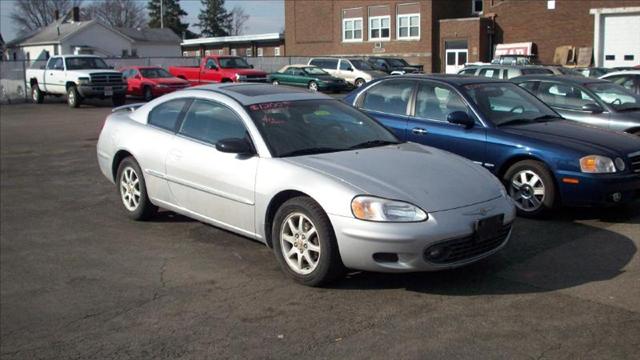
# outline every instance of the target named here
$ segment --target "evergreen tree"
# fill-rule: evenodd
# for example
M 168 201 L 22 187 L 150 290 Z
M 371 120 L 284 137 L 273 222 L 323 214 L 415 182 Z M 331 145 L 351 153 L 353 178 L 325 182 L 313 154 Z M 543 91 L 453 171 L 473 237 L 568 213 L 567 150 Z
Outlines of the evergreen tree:
M 199 23 L 195 24 L 201 29 L 201 36 L 213 37 L 222 36 L 226 36 L 230 34 L 233 20 L 233 14 L 228 12 L 225 7 L 225 0 L 201 0 L 203 7 L 198 17 Z
M 188 15 L 180 6 L 179 0 L 148 0 L 147 8 L 149 13 L 149 27 L 154 28 L 161 28 L 161 1 L 162 2 L 163 17 L 162 22 L 165 28 L 169 28 L 175 32 L 178 36 L 182 37 L 184 32 L 187 38 L 193 37 L 193 33 L 188 30 L 189 24 L 181 22 L 181 17 Z

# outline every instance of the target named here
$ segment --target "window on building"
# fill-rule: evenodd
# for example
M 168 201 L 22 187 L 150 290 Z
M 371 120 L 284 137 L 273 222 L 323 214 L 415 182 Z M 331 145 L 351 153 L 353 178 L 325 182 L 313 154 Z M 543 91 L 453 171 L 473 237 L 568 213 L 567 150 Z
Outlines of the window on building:
M 624 55 L 624 60 L 627 61 L 633 61 L 634 59 L 634 55 Z
M 128 49 L 122 49 L 121 56 L 122 57 L 124 58 L 129 56 L 129 52 Z
M 483 0 L 472 0 L 472 13 L 478 15 L 482 14 L 483 12 Z
M 247 48 L 246 51 L 246 56 L 249 57 L 253 56 L 252 53 L 252 48 Z
M 420 39 L 420 14 L 404 14 L 397 16 L 397 39 Z
M 132 57 L 136 57 L 138 56 L 137 53 L 137 49 L 133 48 L 132 50 L 131 48 L 131 55 Z
M 275 47 L 274 50 L 274 56 L 281 56 L 280 49 L 280 47 Z
M 264 51 L 263 48 L 257 48 L 257 55 L 258 57 L 262 57 L 264 55 Z
M 55 45 L 54 46 L 54 55 L 59 55 L 59 45 L 57 44 Z
M 363 24 L 363 18 L 344 18 L 342 27 L 343 39 L 344 42 L 354 42 L 363 40 L 362 28 Z
M 556 1 L 554 0 L 548 0 L 547 3 L 547 8 L 550 10 L 554 10 L 556 6 Z
M 376 16 L 369 18 L 369 40 L 390 40 L 390 16 Z
M 237 56 L 237 49 L 233 48 L 235 49 L 230 49 L 230 54 L 233 56 Z

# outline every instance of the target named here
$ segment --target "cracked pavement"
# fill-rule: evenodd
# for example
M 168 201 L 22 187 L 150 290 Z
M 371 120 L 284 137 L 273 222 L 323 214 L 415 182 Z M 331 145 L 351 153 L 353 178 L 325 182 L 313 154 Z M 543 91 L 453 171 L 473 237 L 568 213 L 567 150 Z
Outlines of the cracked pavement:
M 393 358 L 489 358 L 493 359 L 636 358 L 640 348 L 640 205 L 626 209 L 564 209 L 549 221 L 517 220 L 512 240 L 502 252 L 480 263 L 454 271 L 401 275 L 354 273 L 327 288 L 315 289 L 296 285 L 281 273 L 271 251 L 262 244 L 166 211 L 150 222 L 130 222 L 120 209 L 115 189 L 98 171 L 94 146 L 108 107 L 87 105 L 75 110 L 49 98 L 44 105 L 9 105 L 0 107 L 1 192 L 0 197 L 0 353 L 1 359 L 78 359 L 101 358 L 126 359 L 280 358 L 347 358 L 362 359 Z

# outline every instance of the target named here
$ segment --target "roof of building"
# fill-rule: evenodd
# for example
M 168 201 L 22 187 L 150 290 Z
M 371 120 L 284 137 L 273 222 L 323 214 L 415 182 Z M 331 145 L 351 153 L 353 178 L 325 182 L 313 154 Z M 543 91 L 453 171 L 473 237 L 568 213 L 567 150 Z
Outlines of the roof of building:
M 263 33 L 265 34 L 241 35 L 233 36 L 211 37 L 184 40 L 181 45 L 185 46 L 192 45 L 210 44 L 219 43 L 243 43 L 248 42 L 271 41 L 284 40 L 284 34 L 280 33 Z
M 113 29 L 131 39 L 137 42 L 180 42 L 181 38 L 172 30 L 169 28 L 143 28 L 141 29 L 118 27 L 113 28 Z

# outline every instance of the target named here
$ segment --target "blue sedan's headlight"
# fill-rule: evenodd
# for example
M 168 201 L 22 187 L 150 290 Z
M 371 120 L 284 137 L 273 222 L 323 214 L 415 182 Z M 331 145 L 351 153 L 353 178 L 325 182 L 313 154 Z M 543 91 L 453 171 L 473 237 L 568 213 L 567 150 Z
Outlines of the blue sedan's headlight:
M 354 217 L 363 220 L 381 222 L 420 222 L 428 219 L 427 213 L 415 205 L 405 202 L 364 195 L 355 197 L 352 201 L 351 206 Z
M 613 160 L 608 157 L 596 155 L 590 155 L 584 157 L 580 159 L 580 167 L 582 172 L 587 173 L 616 173 L 616 167 Z

